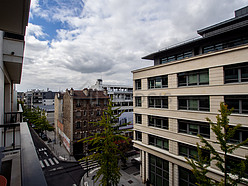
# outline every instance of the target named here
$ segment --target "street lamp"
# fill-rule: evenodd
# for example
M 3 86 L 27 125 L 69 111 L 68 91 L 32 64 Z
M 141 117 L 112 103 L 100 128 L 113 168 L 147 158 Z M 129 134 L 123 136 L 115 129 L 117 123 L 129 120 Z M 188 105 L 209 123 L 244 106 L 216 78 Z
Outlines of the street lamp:
M 87 172 L 87 178 L 88 176 L 88 152 L 86 152 L 86 160 Z

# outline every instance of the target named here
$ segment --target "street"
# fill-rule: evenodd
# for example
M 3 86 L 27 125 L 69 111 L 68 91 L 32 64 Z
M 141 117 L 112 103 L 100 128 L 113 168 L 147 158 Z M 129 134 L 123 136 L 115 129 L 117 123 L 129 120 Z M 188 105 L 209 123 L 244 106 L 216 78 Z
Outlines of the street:
M 75 162 L 69 162 L 61 161 L 55 157 L 48 147 L 46 145 L 38 136 L 32 128 L 30 126 L 30 131 L 35 145 L 37 154 L 47 182 L 48 186 L 60 186 L 62 185 L 71 186 L 74 184 L 79 185 L 81 179 L 85 172 L 83 168 L 79 163 Z

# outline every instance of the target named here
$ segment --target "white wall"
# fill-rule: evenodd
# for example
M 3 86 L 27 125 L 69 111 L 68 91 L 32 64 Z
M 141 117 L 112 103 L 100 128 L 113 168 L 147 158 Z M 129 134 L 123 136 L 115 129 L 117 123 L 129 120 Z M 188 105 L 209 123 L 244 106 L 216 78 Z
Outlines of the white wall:
M 4 79 L 3 64 L 3 58 L 2 60 L 3 53 L 2 55 L 3 49 L 3 33 L 4 32 L 0 31 L 0 124 L 3 124 L 4 118 Z

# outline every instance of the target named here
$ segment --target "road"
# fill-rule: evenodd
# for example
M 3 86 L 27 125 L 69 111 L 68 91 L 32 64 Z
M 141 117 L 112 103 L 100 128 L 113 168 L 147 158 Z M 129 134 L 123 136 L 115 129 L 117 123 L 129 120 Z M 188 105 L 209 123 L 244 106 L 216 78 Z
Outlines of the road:
M 79 185 L 80 182 L 82 177 L 86 171 L 84 171 L 84 170 L 80 164 L 76 162 L 67 162 L 61 161 L 54 156 L 53 154 L 43 141 L 38 136 L 32 128 L 30 128 L 31 135 L 33 139 L 37 154 L 47 182 L 48 186 L 60 186 L 62 185 L 71 186 L 74 184 Z

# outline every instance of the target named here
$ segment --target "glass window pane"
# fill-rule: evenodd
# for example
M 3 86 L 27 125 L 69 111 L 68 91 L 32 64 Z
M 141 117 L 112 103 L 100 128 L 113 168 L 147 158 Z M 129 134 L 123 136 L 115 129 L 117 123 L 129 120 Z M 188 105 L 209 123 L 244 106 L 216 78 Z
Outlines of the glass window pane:
M 187 84 L 186 77 L 188 76 L 184 75 L 179 75 L 178 78 L 178 86 L 186 86 Z
M 204 73 L 199 74 L 199 82 L 200 86 L 202 84 L 208 84 L 209 82 L 209 76 L 208 72 Z
M 236 68 L 232 68 L 230 69 L 225 69 L 225 83 L 239 82 L 238 81 L 238 69 Z
M 155 185 L 155 173 L 150 172 L 150 178 L 151 184 Z
M 191 74 L 193 75 L 189 75 L 188 78 L 188 84 L 191 85 L 196 85 L 197 83 L 197 74 Z
M 156 176 L 156 185 L 158 186 L 162 185 L 162 177 L 161 177 L 157 175 Z
M 162 79 L 162 87 L 168 87 L 168 76 L 163 76 Z
M 248 80 L 248 67 L 244 67 L 242 68 L 241 69 L 241 81 L 243 82 L 247 82 Z
M 200 135 L 204 137 L 209 138 L 210 136 L 210 126 L 209 125 L 207 126 L 200 125 Z
M 154 165 L 156 164 L 156 157 L 151 155 L 150 158 L 150 163 Z
M 181 122 L 179 120 L 179 132 L 186 133 L 187 133 L 187 123 Z
M 185 109 L 186 111 L 187 107 L 187 100 L 185 99 L 180 99 L 179 97 L 179 109 Z
M 156 168 L 156 174 L 161 176 L 162 178 L 162 169 L 158 168 Z
M 198 125 L 193 124 L 189 124 L 189 134 L 196 135 L 198 134 Z
M 239 113 L 239 100 L 237 99 L 228 98 L 230 99 L 225 99 L 225 103 L 228 105 L 228 109 L 234 108 L 233 113 Z
M 164 140 L 163 143 L 163 149 L 169 149 L 169 145 L 168 140 Z
M 196 149 L 189 149 L 189 157 L 191 158 L 195 158 L 195 155 L 197 158 L 198 154 L 198 153 Z
M 198 100 L 189 100 L 189 110 L 198 110 Z
M 162 147 L 162 140 L 161 139 L 157 139 L 156 142 L 156 146 L 160 147 L 161 149 Z
M 162 84 L 161 77 L 156 77 L 155 81 L 156 81 L 155 85 L 156 83 L 155 88 L 161 88 L 162 86 Z
M 243 99 L 242 102 L 242 113 L 247 114 L 248 112 L 248 100 L 247 99 Z
M 184 156 L 188 156 L 187 149 L 187 147 L 183 146 L 179 146 L 179 154 Z

